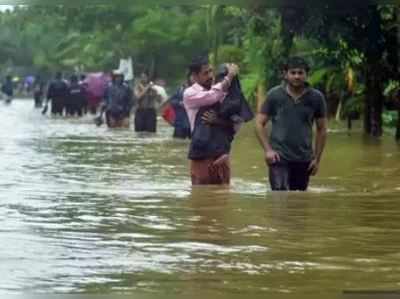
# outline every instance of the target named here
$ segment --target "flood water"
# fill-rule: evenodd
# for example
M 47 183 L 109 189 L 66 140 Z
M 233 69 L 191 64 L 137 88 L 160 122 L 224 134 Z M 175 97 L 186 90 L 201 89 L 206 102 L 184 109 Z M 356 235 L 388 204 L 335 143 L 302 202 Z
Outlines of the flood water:
M 96 128 L 90 116 L 80 119 L 54 119 L 33 108 L 33 101 L 16 100 L 9 107 L 0 102 L 0 276 L 0 294 L 47 293 L 76 294 L 136 293 L 179 296 L 192 299 L 194 295 L 225 299 L 240 295 L 246 298 L 263 298 L 267 295 L 288 294 L 300 299 L 310 298 L 310 294 L 322 294 L 320 298 L 329 298 L 347 290 L 400 290 L 400 149 L 389 135 L 377 141 L 363 137 L 361 133 L 331 132 L 319 176 L 312 179 L 310 191 L 305 193 L 272 193 L 267 186 L 266 170 L 252 125 L 245 127 L 234 142 L 232 157 L 232 184 L 231 188 L 211 187 L 191 187 L 186 156 L 188 142 L 172 140 L 172 129 L 160 121 L 157 135 L 138 135 L 132 130 L 110 130 L 105 127 Z

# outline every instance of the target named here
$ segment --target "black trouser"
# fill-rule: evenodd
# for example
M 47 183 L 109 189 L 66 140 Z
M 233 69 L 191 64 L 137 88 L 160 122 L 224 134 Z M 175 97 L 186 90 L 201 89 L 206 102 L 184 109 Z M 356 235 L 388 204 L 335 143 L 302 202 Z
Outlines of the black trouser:
M 141 108 L 136 110 L 135 117 L 135 131 L 138 132 L 156 132 L 157 121 L 156 114 L 156 110 L 153 108 Z
M 83 115 L 83 110 L 84 108 L 82 104 L 78 102 L 71 102 L 73 103 L 68 103 L 68 105 L 66 105 L 66 111 L 67 115 L 74 116 L 76 115 L 81 116 Z
M 310 162 L 290 162 L 282 161 L 269 165 L 269 179 L 272 191 L 303 191 L 307 190 L 309 182 L 310 174 L 309 168 Z
M 42 105 L 43 97 L 41 93 L 35 92 L 34 95 L 34 99 L 35 107 L 39 108 L 43 106 Z
M 65 106 L 65 102 L 64 98 L 54 98 L 52 99 L 51 112 L 53 115 L 58 114 L 61 116 L 63 115 L 63 113 Z
M 130 117 L 130 113 L 124 112 L 117 114 L 112 114 L 109 110 L 105 112 L 106 124 L 107 122 L 108 127 L 112 127 L 112 121 L 115 122 L 120 122 L 125 119 Z

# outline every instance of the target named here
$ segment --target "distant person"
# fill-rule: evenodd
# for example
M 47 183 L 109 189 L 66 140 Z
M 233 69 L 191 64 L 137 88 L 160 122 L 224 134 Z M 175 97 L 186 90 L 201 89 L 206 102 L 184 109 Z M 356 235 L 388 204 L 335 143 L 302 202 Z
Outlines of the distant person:
M 79 77 L 79 84 L 83 85 L 87 83 L 85 81 L 86 79 L 86 74 L 81 74 Z
M 85 91 L 83 86 L 79 84 L 79 81 L 77 76 L 76 75 L 72 75 L 70 79 L 70 83 L 68 87 L 68 92 L 66 100 L 66 111 L 67 115 L 72 116 L 77 116 L 81 117 L 83 114 L 86 102 L 86 96 Z
M 33 85 L 33 90 L 34 104 L 35 108 L 41 108 L 43 103 L 43 99 L 45 90 L 45 83 L 43 79 L 42 79 L 40 75 L 37 75 L 35 78 Z
M 189 120 L 184 106 L 183 97 L 185 89 L 191 86 L 192 83 L 189 75 L 188 81 L 183 84 L 178 89 L 175 94 L 171 97 L 169 101 L 174 110 L 175 118 L 173 124 L 174 129 L 173 138 L 186 139 L 191 137 L 191 132 Z
M 83 114 L 87 114 L 88 111 L 89 99 L 88 84 L 86 80 L 86 74 L 81 74 L 79 78 L 79 85 L 83 88 L 84 94 L 84 99 L 83 108 L 82 110 Z
M 192 185 L 199 185 L 211 184 L 226 185 L 230 183 L 231 170 L 230 167 L 230 150 L 234 132 L 234 126 L 233 122 L 223 120 L 218 118 L 215 106 L 223 102 L 233 79 L 239 72 L 238 66 L 232 64 L 228 65 L 228 74 L 220 83 L 213 85 L 214 78 L 212 69 L 206 57 L 200 57 L 193 60 L 189 68 L 189 74 L 193 78 L 194 84 L 185 90 L 183 96 L 184 106 L 188 115 L 192 136 L 188 157 L 190 162 Z M 210 134 L 217 137 L 210 140 Z
M 326 141 L 327 131 L 327 107 L 323 94 L 310 86 L 307 82 L 309 67 L 306 61 L 298 56 L 289 59 L 284 68 L 284 83 L 271 89 L 267 95 L 267 99 L 257 116 L 256 125 L 257 136 L 263 148 L 266 162 L 269 168 L 269 179 L 272 190 L 283 191 L 295 190 L 300 191 L 307 190 L 310 176 L 314 176 L 318 172 Z M 269 137 L 266 130 L 268 121 L 272 122 L 271 132 Z M 316 123 L 316 132 L 315 145 L 313 150 L 313 127 Z
M 151 132 L 155 133 L 157 129 L 157 112 L 156 108 L 161 104 L 162 98 L 154 87 L 154 83 L 150 81 L 148 76 L 146 73 L 142 73 L 139 81 L 135 88 L 136 105 L 135 120 L 135 132 Z
M 47 93 L 47 97 L 46 106 L 44 111 L 46 111 L 47 106 L 49 101 L 51 101 L 51 114 L 54 115 L 58 115 L 63 116 L 63 113 L 68 95 L 68 87 L 67 83 L 63 80 L 63 77 L 61 72 L 57 72 L 55 76 L 55 78 L 50 84 Z
M 24 93 L 27 95 L 31 94 L 33 86 L 34 86 L 35 77 L 30 75 L 26 77 L 25 78 L 23 85 L 24 89 Z
M 5 102 L 7 103 L 11 103 L 12 100 L 14 95 L 14 86 L 12 78 L 10 75 L 7 75 L 3 84 L 1 90 L 5 98 Z
M 106 89 L 104 97 L 104 105 L 106 120 L 108 127 L 113 128 L 119 127 L 128 128 L 130 124 L 130 115 L 133 105 L 133 93 L 129 85 L 124 82 L 124 77 L 123 73 L 114 70 L 111 83 Z

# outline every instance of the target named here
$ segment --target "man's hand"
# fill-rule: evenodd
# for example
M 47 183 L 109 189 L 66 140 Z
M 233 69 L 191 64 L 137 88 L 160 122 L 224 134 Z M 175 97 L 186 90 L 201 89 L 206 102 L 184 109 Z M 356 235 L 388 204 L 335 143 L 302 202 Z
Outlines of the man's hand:
M 229 156 L 228 154 L 224 154 L 221 156 L 212 163 L 213 166 L 219 166 L 227 162 L 228 160 L 229 162 Z
M 235 76 L 239 74 L 239 67 L 235 64 L 227 64 L 228 73 L 228 77 L 232 80 Z
M 217 113 L 213 110 L 209 110 L 205 112 L 202 117 L 202 121 L 206 124 L 212 126 L 220 126 L 229 129 L 233 129 L 233 123 L 230 121 L 225 120 L 218 117 Z
M 318 163 L 317 159 L 313 159 L 315 160 L 312 160 L 309 166 L 308 170 L 311 176 L 315 176 L 318 172 L 319 168 L 319 161 Z
M 146 92 L 147 92 L 152 89 L 154 85 L 153 82 L 150 82 L 150 83 L 146 85 L 144 89 L 145 91 Z
M 217 113 L 213 110 L 208 110 L 203 114 L 202 119 L 203 122 L 209 125 L 215 125 L 219 123 Z
M 278 153 L 273 150 L 269 150 L 265 152 L 265 159 L 268 165 L 269 164 L 273 164 L 279 162 L 280 162 L 280 157 Z

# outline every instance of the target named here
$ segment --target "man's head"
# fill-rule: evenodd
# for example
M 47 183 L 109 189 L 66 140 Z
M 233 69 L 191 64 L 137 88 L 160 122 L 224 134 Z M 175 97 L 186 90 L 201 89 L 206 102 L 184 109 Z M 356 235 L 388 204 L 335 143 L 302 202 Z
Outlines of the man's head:
M 148 84 L 149 82 L 149 76 L 147 72 L 142 72 L 140 76 L 140 82 L 143 84 Z
M 70 82 L 74 84 L 78 83 L 78 77 L 76 75 L 72 75 L 70 78 Z
M 114 70 L 116 71 L 113 71 L 113 82 L 118 85 L 121 85 L 124 81 L 124 76 L 122 72 L 118 70 Z
M 57 72 L 55 75 L 55 77 L 57 80 L 61 80 L 62 78 L 62 73 L 61 72 Z
M 189 67 L 189 73 L 191 76 L 194 82 L 195 82 L 207 89 L 210 89 L 213 83 L 213 72 L 212 68 L 209 63 L 207 57 L 196 57 L 192 62 Z
M 308 73 L 310 69 L 308 64 L 303 58 L 299 57 L 290 57 L 284 67 L 284 77 L 288 84 L 293 87 L 297 88 L 301 87 L 305 87 L 304 86 L 306 82 Z

